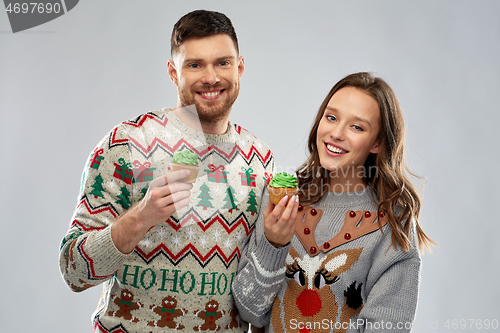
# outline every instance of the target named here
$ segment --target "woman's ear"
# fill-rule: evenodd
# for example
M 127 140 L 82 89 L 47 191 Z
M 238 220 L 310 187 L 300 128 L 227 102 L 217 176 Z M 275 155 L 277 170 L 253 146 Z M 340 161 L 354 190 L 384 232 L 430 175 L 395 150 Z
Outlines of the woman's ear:
M 370 153 L 377 154 L 379 150 L 379 144 L 377 141 L 370 151 Z

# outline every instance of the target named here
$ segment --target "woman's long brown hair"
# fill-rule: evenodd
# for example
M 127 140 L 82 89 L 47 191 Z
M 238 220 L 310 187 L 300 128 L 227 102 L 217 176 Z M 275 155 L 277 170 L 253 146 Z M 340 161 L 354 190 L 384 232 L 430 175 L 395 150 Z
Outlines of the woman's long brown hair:
M 388 84 L 382 79 L 365 72 L 348 75 L 337 83 L 330 91 L 324 100 L 318 112 L 311 130 L 308 141 L 309 158 L 297 170 L 300 203 L 311 204 L 318 202 L 321 198 L 330 188 L 329 172 L 321 166 L 318 153 L 317 140 L 318 127 L 327 106 L 332 96 L 339 90 L 346 87 L 354 87 L 367 93 L 376 100 L 379 106 L 382 126 L 378 136 L 379 147 L 378 154 L 370 154 L 364 165 L 364 180 L 371 188 L 378 205 L 379 212 L 385 211 L 388 215 L 388 222 L 392 230 L 392 245 L 396 247 L 399 245 L 403 251 L 408 251 L 410 247 L 409 233 L 414 222 L 420 250 L 426 248 L 430 251 L 430 243 L 435 244 L 422 229 L 419 223 L 419 215 L 421 207 L 421 201 L 417 192 L 407 175 L 415 176 L 409 171 L 404 159 L 404 122 L 400 106 L 394 92 Z

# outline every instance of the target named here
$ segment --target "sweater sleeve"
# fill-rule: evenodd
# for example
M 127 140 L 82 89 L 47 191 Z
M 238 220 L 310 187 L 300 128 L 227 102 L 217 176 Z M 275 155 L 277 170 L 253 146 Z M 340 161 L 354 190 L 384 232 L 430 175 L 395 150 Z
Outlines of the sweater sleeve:
M 378 332 L 410 332 L 416 312 L 420 277 L 421 260 L 413 232 L 410 236 L 413 247 L 407 252 L 391 247 L 388 251 L 386 246 L 380 248 L 379 259 L 375 261 L 367 280 L 367 299 L 358 317 L 355 330 L 351 330 L 347 332 L 362 332 L 367 333 Z
M 69 229 L 61 242 L 59 259 L 60 269 L 64 280 L 71 290 L 79 292 L 102 283 L 111 278 L 120 267 L 127 255 L 121 253 L 115 246 L 111 238 L 111 226 L 113 221 L 130 207 L 132 189 L 130 180 L 126 178 L 130 176 L 129 157 L 126 143 L 110 148 L 111 139 L 117 139 L 119 126 L 103 139 L 91 154 L 87 165 L 84 169 L 81 188 L 77 205 L 73 215 Z M 118 170 L 124 177 L 117 178 L 114 173 Z
M 269 323 L 272 304 L 285 278 L 286 266 L 285 262 L 289 249 L 290 245 L 280 248 L 276 248 L 269 243 L 264 233 L 264 219 L 263 212 L 269 201 L 267 187 L 264 194 L 260 211 L 256 224 L 255 229 L 252 233 L 247 244 L 242 252 L 242 256 L 238 267 L 238 271 L 232 285 L 233 296 L 241 318 L 255 326 L 262 327 Z

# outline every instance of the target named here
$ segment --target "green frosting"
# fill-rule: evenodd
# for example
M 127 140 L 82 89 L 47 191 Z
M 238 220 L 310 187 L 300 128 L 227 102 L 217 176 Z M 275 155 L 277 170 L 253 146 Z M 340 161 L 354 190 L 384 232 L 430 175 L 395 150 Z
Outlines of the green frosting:
M 270 187 L 279 188 L 296 188 L 297 186 L 297 179 L 295 176 L 285 173 L 287 172 L 282 172 L 274 175 L 272 179 L 269 184 Z
M 189 150 L 185 149 L 187 150 L 180 151 L 176 151 L 173 155 L 172 163 L 173 162 L 174 163 L 186 165 L 198 165 L 198 156 L 194 153 Z

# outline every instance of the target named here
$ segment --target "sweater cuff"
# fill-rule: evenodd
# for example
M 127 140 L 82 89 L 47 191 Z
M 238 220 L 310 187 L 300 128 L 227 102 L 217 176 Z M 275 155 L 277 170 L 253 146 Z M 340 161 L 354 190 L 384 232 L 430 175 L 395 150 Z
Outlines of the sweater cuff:
M 262 241 L 258 245 L 256 249 L 252 253 L 252 257 L 257 260 L 260 266 L 267 271 L 275 272 L 284 269 L 286 264 L 286 258 L 290 248 L 290 243 L 282 247 L 278 248 L 274 247 L 267 239 L 268 238 L 263 237 Z
M 99 275 L 113 275 L 121 266 L 124 259 L 128 257 L 128 254 L 121 253 L 116 247 L 111 237 L 111 225 L 104 229 L 90 235 L 87 240 L 86 249 L 89 256 L 95 264 L 95 269 L 102 270 L 102 271 Z

